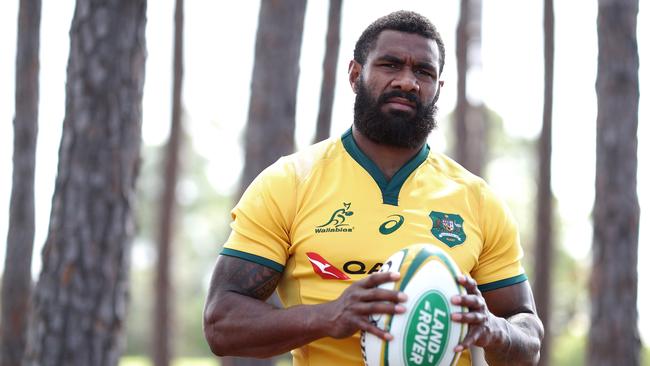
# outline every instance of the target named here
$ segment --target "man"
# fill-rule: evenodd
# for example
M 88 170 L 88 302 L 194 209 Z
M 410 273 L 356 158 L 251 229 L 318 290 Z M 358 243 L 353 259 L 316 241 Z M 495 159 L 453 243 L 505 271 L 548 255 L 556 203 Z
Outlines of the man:
M 405 294 L 376 288 L 380 284 L 398 279 L 395 273 L 377 273 L 384 259 L 407 244 L 431 243 L 447 251 L 467 275 L 457 279 L 469 294 L 453 298 L 451 302 L 468 307 L 468 312 L 453 314 L 451 320 L 469 324 L 468 336 L 455 349 L 463 354 L 459 365 L 470 365 L 468 348 L 472 345 L 483 347 L 489 364 L 536 364 L 544 328 L 535 313 L 533 296 L 520 262 L 522 254 L 517 231 L 511 215 L 480 178 L 475 177 L 444 155 L 430 152 L 425 140 L 435 125 L 436 102 L 444 82 L 439 78 L 444 66 L 444 45 L 433 24 L 417 13 L 400 11 L 376 20 L 358 39 L 349 68 L 349 81 L 356 95 L 353 127 L 339 138 L 333 138 L 275 162 L 255 179 L 233 211 L 232 231 L 216 264 L 204 313 L 204 333 L 215 355 L 266 357 L 292 351 L 295 365 L 362 365 L 359 343 L 359 329 L 389 340 L 393 337 L 370 323 L 369 314 L 404 312 Z M 276 289 L 285 306 L 282 310 L 264 302 Z M 453 229 L 456 236 L 443 235 Z

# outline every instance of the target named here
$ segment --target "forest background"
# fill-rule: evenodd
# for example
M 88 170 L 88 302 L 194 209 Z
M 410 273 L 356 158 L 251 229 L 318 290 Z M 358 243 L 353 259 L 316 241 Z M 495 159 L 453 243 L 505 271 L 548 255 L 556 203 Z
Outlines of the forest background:
M 205 355 L 207 350 L 200 331 L 200 315 L 211 267 L 228 232 L 229 213 L 243 163 L 243 131 L 247 116 L 259 6 L 259 1 L 228 2 L 191 0 L 185 6 L 185 70 L 183 104 L 186 144 L 183 154 L 183 172 L 178 191 L 182 214 L 174 250 L 173 269 L 176 297 L 177 355 Z M 588 325 L 588 301 L 587 286 L 592 238 L 591 217 L 594 196 L 596 99 L 595 85 L 597 56 L 596 1 L 578 0 L 555 3 L 556 37 L 552 187 L 557 202 L 558 244 L 563 259 L 557 262 L 555 291 L 564 295 L 555 297 L 560 336 L 584 336 Z M 483 102 L 501 119 L 504 135 L 487 167 L 486 179 L 510 203 L 522 228 L 522 238 L 527 248 L 527 265 L 531 273 L 535 193 L 534 142 L 541 128 L 543 93 L 542 2 L 503 1 L 484 3 L 480 67 L 473 70 L 468 79 L 469 100 Z M 160 191 L 161 147 L 168 137 L 171 108 L 171 96 L 174 1 L 158 0 L 148 3 L 146 32 L 148 53 L 143 108 L 144 165 L 138 184 L 142 204 L 139 209 L 140 230 L 132 251 L 132 289 L 127 353 L 133 354 L 147 353 L 153 284 L 152 270 L 155 260 L 154 227 L 156 192 Z M 40 116 L 36 171 L 36 230 L 33 272 L 35 279 L 40 269 L 40 249 L 46 238 L 65 104 L 65 82 L 69 43 L 68 33 L 75 1 L 43 1 L 41 36 Z M 650 12 L 641 1 L 638 17 L 639 72 L 641 91 L 638 137 L 638 192 L 641 209 L 639 249 L 639 326 L 644 344 L 650 342 L 650 296 L 644 289 L 650 288 L 650 266 L 644 265 L 644 258 L 650 258 L 650 248 L 641 244 L 650 240 L 650 193 L 642 188 L 650 186 L 650 126 L 650 99 L 644 92 L 650 84 L 650 75 L 645 67 L 649 55 Z M 327 1 L 310 1 L 307 6 L 301 54 L 295 137 L 298 148 L 308 145 L 313 137 L 318 107 L 328 8 Z M 0 163 L 0 233 L 7 233 L 12 146 L 12 131 L 17 2 L 0 2 L 0 121 Z M 398 8 L 391 1 L 345 1 L 342 9 L 341 38 L 331 133 L 338 136 L 350 126 L 354 96 L 347 82 L 346 68 L 358 35 L 372 20 Z M 458 20 L 458 2 L 402 1 L 399 7 L 415 10 L 433 19 L 449 49 L 443 78 L 447 83 L 440 96 L 440 127 L 430 138 L 431 149 L 450 152 L 452 147 L 450 114 L 456 102 L 455 28 Z M 4 247 L 0 247 L 0 267 L 4 261 Z

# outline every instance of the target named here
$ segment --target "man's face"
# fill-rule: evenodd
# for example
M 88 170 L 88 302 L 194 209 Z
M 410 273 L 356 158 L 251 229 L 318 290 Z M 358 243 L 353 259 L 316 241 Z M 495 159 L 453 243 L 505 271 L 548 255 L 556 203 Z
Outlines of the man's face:
M 363 67 L 356 62 L 351 66 L 350 80 L 356 93 L 354 124 L 359 131 L 372 141 L 381 144 L 398 147 L 411 148 L 420 147 L 436 124 L 435 120 L 436 104 L 441 83 L 438 78 L 439 62 L 439 53 L 435 41 L 413 34 L 394 31 L 384 31 L 378 37 L 375 48 L 370 52 Z M 354 68 L 358 68 L 357 75 Z

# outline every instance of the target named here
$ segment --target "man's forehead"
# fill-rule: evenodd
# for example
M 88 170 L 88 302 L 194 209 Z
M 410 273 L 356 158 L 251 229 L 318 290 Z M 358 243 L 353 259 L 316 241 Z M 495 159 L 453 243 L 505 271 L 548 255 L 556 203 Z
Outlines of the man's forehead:
M 418 34 L 398 31 L 394 30 L 384 30 L 379 35 L 375 44 L 374 48 L 370 51 L 369 56 L 373 58 L 389 55 L 399 57 L 404 57 L 413 58 L 420 62 L 425 62 L 434 64 L 439 67 L 439 52 L 437 44 L 434 40 L 422 36 Z

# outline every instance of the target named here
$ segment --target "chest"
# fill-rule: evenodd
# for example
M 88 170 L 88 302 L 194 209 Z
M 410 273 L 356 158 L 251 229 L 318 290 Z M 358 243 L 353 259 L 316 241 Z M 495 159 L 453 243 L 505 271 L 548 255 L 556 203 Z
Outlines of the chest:
M 290 267 L 291 277 L 305 284 L 306 292 L 316 288 L 315 298 L 328 293 L 331 297 L 336 296 L 350 283 L 378 271 L 387 257 L 405 246 L 418 243 L 426 243 L 436 245 L 449 253 L 463 272 L 470 273 L 477 264 L 483 245 L 483 238 L 480 227 L 480 217 L 472 196 L 462 186 L 446 185 L 442 186 L 432 181 L 409 180 L 400 188 L 398 205 L 384 204 L 381 193 L 372 180 L 362 176 L 347 184 L 337 184 L 335 188 L 329 187 L 326 180 L 320 180 L 301 192 L 296 216 L 291 228 Z

